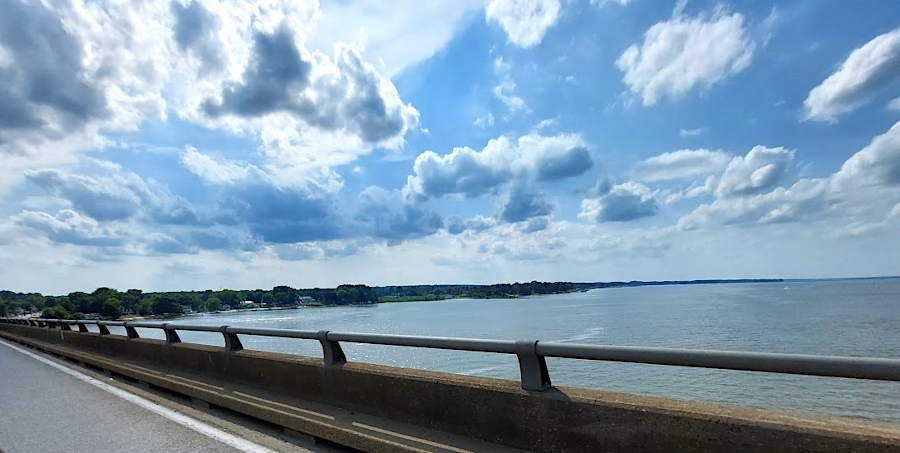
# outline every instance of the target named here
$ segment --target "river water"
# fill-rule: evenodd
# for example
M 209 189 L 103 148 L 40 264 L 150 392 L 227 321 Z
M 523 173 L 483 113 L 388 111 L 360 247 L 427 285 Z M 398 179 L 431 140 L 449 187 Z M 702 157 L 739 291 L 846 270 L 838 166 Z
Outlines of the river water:
M 507 339 L 533 339 L 561 342 L 900 358 L 900 279 L 666 286 L 602 289 L 582 293 L 487 300 L 464 299 L 429 302 L 392 303 L 367 306 L 326 307 L 200 315 L 179 318 L 181 323 L 418 335 Z M 900 383 L 871 381 L 562 359 L 547 359 L 553 384 L 812 413 L 859 417 L 900 422 Z M 500 378 L 519 379 L 516 356 L 369 345 L 343 344 L 348 360 Z M 244 336 L 242 340 L 246 348 L 321 357 L 321 349 L 315 341 Z M 220 334 L 183 332 L 183 341 L 222 345 Z M 146 330 L 141 336 L 158 337 L 160 331 Z

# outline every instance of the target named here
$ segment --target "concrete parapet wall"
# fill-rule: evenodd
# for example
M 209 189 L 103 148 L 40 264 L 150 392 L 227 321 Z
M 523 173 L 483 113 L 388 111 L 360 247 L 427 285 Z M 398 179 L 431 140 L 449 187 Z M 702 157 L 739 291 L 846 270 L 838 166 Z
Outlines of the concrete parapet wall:
M 7 324 L 0 324 L 0 336 L 27 338 L 48 344 L 61 345 L 106 358 L 159 366 L 264 389 L 271 392 L 527 450 L 549 452 L 900 452 L 900 425 L 826 417 L 818 417 L 582 389 L 560 387 L 544 392 L 522 391 L 518 382 L 357 363 L 325 367 L 321 359 L 255 351 L 229 352 L 220 347 L 191 344 L 167 344 L 161 340 L 139 339 Z

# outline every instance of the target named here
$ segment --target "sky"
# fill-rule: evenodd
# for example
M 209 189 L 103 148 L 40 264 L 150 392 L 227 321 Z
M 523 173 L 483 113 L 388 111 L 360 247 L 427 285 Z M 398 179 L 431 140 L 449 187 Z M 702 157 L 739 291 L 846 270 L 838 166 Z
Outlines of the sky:
M 0 289 L 60 294 L 105 286 L 153 291 L 335 286 L 346 282 L 372 285 L 733 278 L 802 278 L 900 275 L 900 3 L 889 1 L 798 0 L 663 1 L 649 0 L 331 1 L 275 0 L 215 1 L 0 0 L 0 223 Z

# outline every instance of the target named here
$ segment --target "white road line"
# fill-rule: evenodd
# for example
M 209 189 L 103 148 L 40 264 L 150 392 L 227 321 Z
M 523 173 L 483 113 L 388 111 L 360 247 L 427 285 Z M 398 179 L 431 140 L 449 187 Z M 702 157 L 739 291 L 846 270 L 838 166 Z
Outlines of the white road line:
M 141 397 L 61 365 L 57 363 L 11 344 L 1 339 L 0 343 L 53 367 L 82 381 L 97 387 L 199 433 L 246 453 L 278 453 L 273 450 L 228 433 L 212 426 L 159 405 Z

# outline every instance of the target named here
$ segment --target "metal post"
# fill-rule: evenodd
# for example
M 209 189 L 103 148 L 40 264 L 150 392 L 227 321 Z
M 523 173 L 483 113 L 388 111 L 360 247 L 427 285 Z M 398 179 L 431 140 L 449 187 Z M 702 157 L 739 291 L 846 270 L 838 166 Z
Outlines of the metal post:
M 102 324 L 98 323 L 98 327 L 100 335 L 110 335 L 110 332 L 106 326 Z
M 539 341 L 529 340 L 517 340 L 515 348 L 520 367 L 522 388 L 526 390 L 539 391 L 543 391 L 551 388 L 551 383 L 545 359 L 536 353 L 536 346 Z
M 78 323 L 79 331 L 80 332 L 89 332 L 89 331 L 84 323 Z
M 131 327 L 126 324 L 125 327 L 128 339 L 135 339 L 140 338 L 139 335 L 134 327 Z
M 227 332 L 228 326 L 222 326 L 221 330 L 224 337 L 225 343 L 225 347 L 227 351 L 239 351 L 243 349 L 243 346 L 237 334 Z
M 29 320 L 28 322 L 27 320 L 28 324 L 29 325 L 37 327 L 38 326 L 37 322 L 33 320 Z
M 328 340 L 327 336 L 330 331 L 322 330 L 317 333 L 317 337 L 323 348 L 324 364 L 327 365 L 338 365 L 346 363 L 347 359 L 339 343 L 335 341 Z
M 164 324 L 163 329 L 165 333 L 166 343 L 169 344 L 180 343 L 181 341 L 179 336 L 174 328 L 168 328 L 168 324 Z
M 36 320 L 37 323 L 39 327 L 47 327 L 48 325 L 46 321 L 40 320 Z
M 62 322 L 59 323 L 61 330 L 64 330 L 71 331 L 71 326 L 70 328 L 69 324 Z

